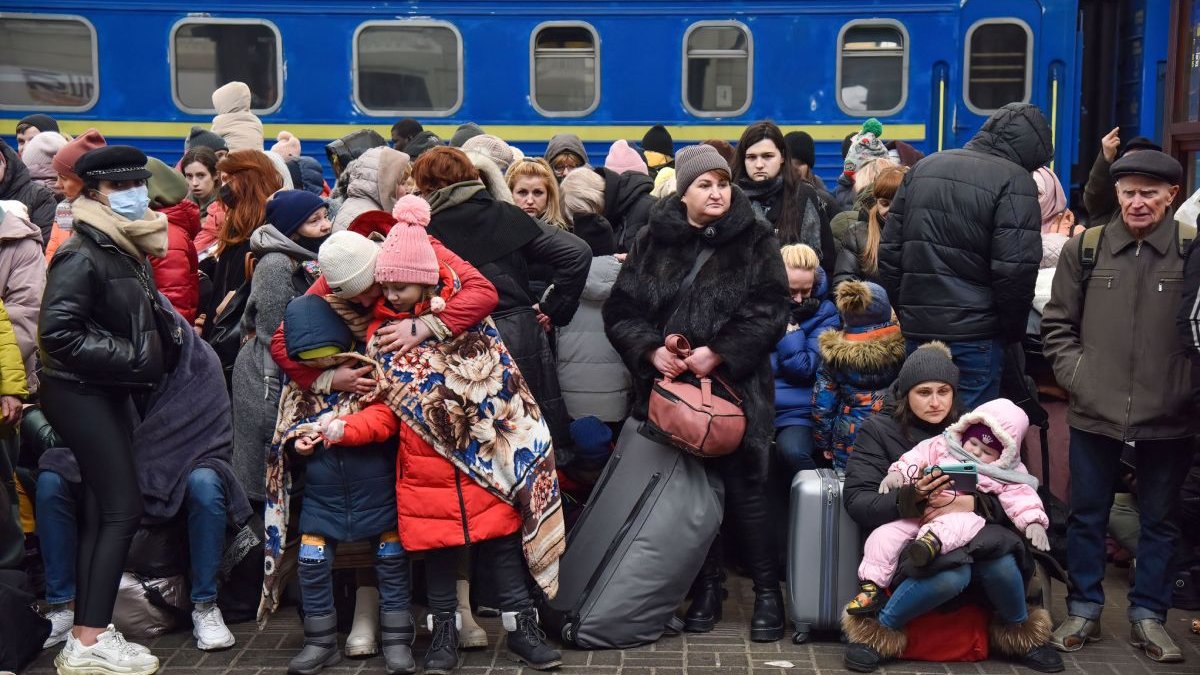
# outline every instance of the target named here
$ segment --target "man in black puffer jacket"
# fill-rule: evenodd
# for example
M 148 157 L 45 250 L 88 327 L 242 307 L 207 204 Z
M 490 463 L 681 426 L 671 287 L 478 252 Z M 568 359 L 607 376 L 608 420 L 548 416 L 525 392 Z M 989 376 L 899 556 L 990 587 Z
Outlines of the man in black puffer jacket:
M 627 171 L 619 173 L 607 168 L 601 167 L 593 170 L 605 179 L 604 204 L 604 215 L 611 225 L 617 240 L 619 252 L 628 252 L 639 232 L 648 222 L 651 209 L 656 200 L 650 194 L 654 186 L 653 182 L 648 175 L 635 171 Z
M 1011 103 L 996 111 L 964 148 L 932 154 L 910 170 L 893 200 L 879 249 L 880 284 L 885 287 L 899 316 L 910 354 L 918 344 L 937 339 L 948 343 L 962 375 L 959 392 L 965 411 L 998 396 L 1004 344 L 1023 338 L 1041 255 L 1039 195 L 1030 173 L 1050 161 L 1053 153 L 1050 128 L 1040 110 L 1031 104 Z

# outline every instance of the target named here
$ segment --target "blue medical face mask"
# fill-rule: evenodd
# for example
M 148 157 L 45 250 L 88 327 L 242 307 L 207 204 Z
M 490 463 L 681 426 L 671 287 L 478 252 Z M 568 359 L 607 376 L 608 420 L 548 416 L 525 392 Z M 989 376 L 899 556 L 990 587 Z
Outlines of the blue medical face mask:
M 129 220 L 138 220 L 143 217 L 149 205 L 148 188 L 144 185 L 106 194 L 110 208 L 115 212 Z

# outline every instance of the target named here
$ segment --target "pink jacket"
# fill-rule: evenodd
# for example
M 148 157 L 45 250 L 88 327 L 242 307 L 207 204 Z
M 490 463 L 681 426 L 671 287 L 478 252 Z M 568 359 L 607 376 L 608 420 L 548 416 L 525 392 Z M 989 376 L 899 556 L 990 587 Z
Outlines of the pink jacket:
M 22 207 L 11 202 L 0 202 L 5 214 L 0 221 L 0 295 L 9 316 L 22 357 L 25 363 L 29 388 L 31 393 L 36 391 L 35 360 L 37 345 L 38 319 L 46 274 L 46 265 L 42 250 L 40 228 L 21 215 Z
M 986 424 L 1003 443 L 1004 449 L 995 466 L 1024 473 L 1028 473 L 1020 458 L 1020 446 L 1028 427 L 1028 418 L 1022 410 L 1008 399 L 995 399 L 962 416 L 959 420 L 948 428 L 946 432 L 961 442 L 961 438 L 966 429 L 976 423 Z M 1015 526 L 1022 532 L 1033 522 L 1048 528 L 1049 520 L 1035 488 L 1024 483 L 1003 483 L 980 472 L 978 476 L 978 491 L 998 496 L 1003 509 Z M 959 463 L 964 461 L 951 454 L 944 436 L 938 435 L 921 442 L 911 450 L 905 453 L 889 468 L 889 472 L 900 472 L 904 477 L 917 476 L 920 467 Z

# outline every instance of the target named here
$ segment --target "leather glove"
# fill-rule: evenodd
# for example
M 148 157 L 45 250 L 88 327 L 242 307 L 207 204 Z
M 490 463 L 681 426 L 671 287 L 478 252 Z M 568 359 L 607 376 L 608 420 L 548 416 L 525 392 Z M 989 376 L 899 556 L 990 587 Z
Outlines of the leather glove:
M 902 487 L 905 483 L 904 477 L 901 473 L 895 472 L 889 472 L 881 482 L 878 489 L 879 494 L 887 494 L 893 490 Z
M 1050 546 L 1046 529 L 1041 524 L 1033 523 L 1028 526 L 1025 530 L 1025 534 L 1035 549 L 1044 552 L 1049 552 Z

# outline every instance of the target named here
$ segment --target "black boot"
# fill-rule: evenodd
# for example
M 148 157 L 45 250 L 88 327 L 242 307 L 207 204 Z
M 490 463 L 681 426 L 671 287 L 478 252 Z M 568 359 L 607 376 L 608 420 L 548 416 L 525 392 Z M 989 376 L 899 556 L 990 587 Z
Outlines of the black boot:
M 516 612 L 505 612 L 501 615 L 504 628 L 508 631 L 507 644 L 508 650 L 517 660 L 536 670 L 550 670 L 563 664 L 561 654 L 546 643 L 546 635 L 540 628 L 536 609 L 529 607 Z
M 772 590 L 760 591 L 756 590 L 754 607 L 751 622 L 751 640 L 755 642 L 772 642 L 783 638 L 785 626 L 784 605 L 782 592 L 776 588 Z
M 415 637 L 415 628 L 413 618 L 408 611 L 398 612 L 380 611 L 380 623 L 382 638 L 382 651 L 385 658 L 385 665 L 388 675 L 402 675 L 416 672 L 416 666 L 412 651 L 412 647 Z
M 693 586 L 692 602 L 685 615 L 684 630 L 697 633 L 710 632 L 722 618 L 722 603 L 727 594 L 722 584 L 724 573 L 717 558 L 711 555 L 706 560 Z
M 305 640 L 302 650 L 289 662 L 288 671 L 289 675 L 314 675 L 326 667 L 339 663 L 341 658 L 337 642 L 337 620 L 335 612 L 321 616 L 306 616 L 303 621 L 303 628 Z
M 423 672 L 430 675 L 447 675 L 461 665 L 461 660 L 458 648 L 458 620 L 456 612 L 443 612 L 427 615 L 427 626 L 432 634 L 431 642 L 423 662 Z

